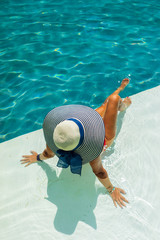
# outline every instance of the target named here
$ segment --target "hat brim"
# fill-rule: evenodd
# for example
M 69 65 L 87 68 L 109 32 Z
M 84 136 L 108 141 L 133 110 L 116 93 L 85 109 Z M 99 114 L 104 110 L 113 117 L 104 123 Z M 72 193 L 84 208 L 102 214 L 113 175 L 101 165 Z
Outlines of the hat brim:
M 53 133 L 56 126 L 61 122 L 67 119 L 71 118 L 75 118 L 80 120 L 83 124 L 85 131 L 83 143 L 74 151 L 81 156 L 82 160 L 82 164 L 88 163 L 98 157 L 101 153 L 103 149 L 105 134 L 105 129 L 102 117 L 100 116 L 98 112 L 91 108 L 83 105 L 64 105 L 66 106 L 62 106 L 55 108 L 49 112 L 46 116 L 44 120 L 43 126 L 44 138 L 45 136 L 46 143 L 53 152 L 58 156 L 57 151 L 58 150 L 59 150 L 56 146 L 53 139 Z

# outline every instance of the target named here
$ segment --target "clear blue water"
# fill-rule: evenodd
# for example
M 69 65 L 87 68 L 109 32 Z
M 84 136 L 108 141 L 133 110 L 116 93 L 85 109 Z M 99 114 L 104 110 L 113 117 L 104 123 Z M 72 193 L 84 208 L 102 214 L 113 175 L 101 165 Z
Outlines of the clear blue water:
M 99 106 L 105 99 L 110 94 L 118 87 L 121 80 L 125 77 L 130 77 L 131 83 L 120 96 L 125 97 L 156 86 L 160 84 L 160 4 L 159 0 L 153 0 L 149 1 L 141 0 L 113 0 L 98 0 L 79 1 L 63 0 L 46 0 L 42 1 L 32 0 L 1 0 L 0 5 L 0 81 L 1 86 L 0 93 L 0 113 L 1 117 L 0 126 L 0 141 L 2 142 L 28 132 L 36 130 L 41 128 L 44 117 L 52 108 L 65 104 L 83 104 L 95 108 Z

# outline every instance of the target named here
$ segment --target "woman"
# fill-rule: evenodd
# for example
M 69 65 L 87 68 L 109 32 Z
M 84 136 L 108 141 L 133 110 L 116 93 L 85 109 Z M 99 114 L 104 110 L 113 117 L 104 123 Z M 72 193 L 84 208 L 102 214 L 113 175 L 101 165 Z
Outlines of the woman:
M 36 162 L 51 158 L 56 154 L 59 158 L 57 166 L 60 167 L 67 168 L 69 165 L 72 173 L 81 174 L 82 165 L 89 162 L 92 169 L 95 175 L 108 191 L 116 207 L 117 207 L 117 203 L 122 208 L 128 200 L 120 193 L 126 194 L 124 190 L 113 186 L 106 171 L 103 167 L 100 155 L 104 151 L 113 143 L 116 133 L 116 124 L 118 111 L 123 111 L 127 109 L 131 103 L 131 99 L 127 96 L 123 101 L 118 94 L 129 84 L 129 79 L 125 78 L 118 89 L 110 95 L 100 107 L 95 110 L 85 106 L 79 105 L 68 105 L 56 108 L 49 112 L 44 120 L 43 127 L 44 135 L 46 142 L 46 148 L 41 154 L 31 151 L 32 155 L 23 155 L 22 164 L 26 164 L 26 166 Z

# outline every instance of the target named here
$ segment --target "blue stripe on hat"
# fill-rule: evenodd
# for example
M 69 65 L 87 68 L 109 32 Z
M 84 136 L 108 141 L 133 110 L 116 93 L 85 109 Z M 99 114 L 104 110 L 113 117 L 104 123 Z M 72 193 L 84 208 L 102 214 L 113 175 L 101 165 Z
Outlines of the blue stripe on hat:
M 80 139 L 78 145 L 76 146 L 77 147 L 72 150 L 72 151 L 76 150 L 83 142 L 84 138 L 84 129 L 82 123 L 78 120 L 74 118 L 69 118 L 71 119 L 66 119 L 74 122 L 77 124 L 79 128 L 80 135 Z

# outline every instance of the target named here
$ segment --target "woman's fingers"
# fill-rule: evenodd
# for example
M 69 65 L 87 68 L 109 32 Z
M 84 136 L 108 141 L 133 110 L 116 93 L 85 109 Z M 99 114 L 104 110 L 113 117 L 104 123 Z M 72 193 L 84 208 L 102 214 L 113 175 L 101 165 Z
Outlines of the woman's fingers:
M 25 167 L 29 166 L 31 163 L 30 162 L 26 165 L 25 166 Z
M 30 160 L 28 159 L 24 159 L 20 160 L 22 163 L 28 162 Z
M 115 190 L 111 195 L 112 198 L 114 203 L 115 207 L 117 207 L 117 203 L 121 208 L 126 207 L 125 201 L 127 203 L 129 203 L 127 199 L 123 196 L 122 197 L 121 193 L 125 194 L 125 191 L 123 189 L 117 188 Z
M 129 203 L 129 202 L 125 197 L 120 194 L 121 199 L 126 202 Z M 120 193 L 126 194 L 126 193 L 123 189 L 119 188 Z
M 29 163 L 35 162 L 33 158 L 29 157 L 31 158 L 25 158 L 20 160 L 22 164 L 24 163 L 31 162 Z
M 24 158 L 20 160 L 21 162 L 21 164 L 26 164 L 25 167 L 26 167 L 33 163 L 37 162 L 37 153 L 34 151 L 29 151 L 33 154 L 31 155 L 25 155 L 21 156 Z
M 37 155 L 37 153 L 33 151 L 29 151 L 33 154 L 31 155 L 24 155 L 21 157 L 28 158 L 29 158 L 33 155 Z
M 21 157 L 28 158 L 32 155 L 24 155 Z
M 121 204 L 121 201 L 119 200 L 117 200 L 118 205 L 122 208 L 123 208 Z
M 21 160 L 21 164 L 28 164 L 26 165 L 24 166 L 26 167 L 28 166 L 33 163 L 28 159 L 29 160 Z
M 126 198 L 121 195 L 121 199 L 126 202 L 129 203 L 129 202 Z
M 125 206 L 126 207 L 126 205 L 123 203 L 123 201 L 120 200 L 113 200 L 115 207 L 117 208 L 117 203 L 118 203 L 119 206 L 122 208 L 123 208 L 123 206 Z M 116 203 L 116 202 L 118 202 Z M 124 205 L 122 206 L 122 205 Z
M 123 189 L 119 188 L 118 188 L 121 193 L 126 194 L 126 193 Z
M 120 207 L 123 208 L 123 206 L 126 207 L 125 203 L 120 199 L 118 199 L 117 202 Z
M 120 203 L 121 201 L 121 205 L 124 205 L 122 206 L 126 207 L 125 203 L 121 200 Z
M 24 164 L 28 162 L 29 161 L 21 161 L 21 164 Z
M 113 202 L 116 208 L 117 208 L 117 205 L 115 200 L 113 200 Z
M 33 154 L 37 154 L 36 155 L 38 154 L 34 151 L 33 150 L 29 151 Z

